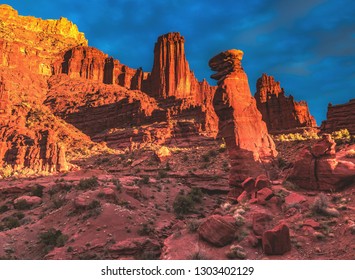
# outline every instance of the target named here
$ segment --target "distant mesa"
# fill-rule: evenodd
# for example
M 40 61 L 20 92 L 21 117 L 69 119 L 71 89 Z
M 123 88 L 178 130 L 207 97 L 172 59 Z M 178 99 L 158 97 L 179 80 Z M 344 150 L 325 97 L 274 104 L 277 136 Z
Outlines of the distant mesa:
M 286 96 L 283 88 L 280 87 L 280 82 L 275 81 L 274 77 L 264 74 L 257 80 L 255 98 L 257 102 L 257 106 L 262 115 L 263 119 L 266 123 L 270 133 L 281 133 L 285 131 L 290 132 L 302 128 L 307 128 L 316 127 L 316 122 L 314 118 L 310 113 L 307 103 L 303 101 L 298 102 L 294 100 L 293 96 Z
M 347 129 L 351 134 L 355 134 L 355 99 L 351 99 L 347 103 L 336 105 L 329 104 L 327 114 L 327 120 L 323 121 L 321 127 L 321 131 L 331 133 L 329 132 L 337 131 L 343 129 Z

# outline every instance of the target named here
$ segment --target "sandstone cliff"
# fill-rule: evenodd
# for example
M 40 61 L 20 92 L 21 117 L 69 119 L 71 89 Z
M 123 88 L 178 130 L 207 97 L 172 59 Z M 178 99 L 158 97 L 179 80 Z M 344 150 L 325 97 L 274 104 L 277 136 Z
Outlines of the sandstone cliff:
M 336 105 L 329 104 L 327 114 L 327 120 L 324 121 L 321 126 L 321 130 L 325 132 L 331 132 L 343 129 L 347 129 L 351 134 L 355 134 L 355 99 L 351 99 L 348 103 Z
M 257 102 L 257 106 L 262 115 L 263 120 L 266 122 L 268 129 L 270 133 L 279 133 L 283 131 L 290 131 L 305 127 L 315 127 L 316 123 L 314 117 L 310 115 L 309 109 L 307 103 L 303 101 L 298 102 L 294 100 L 293 96 L 285 97 L 285 93 L 279 82 L 275 81 L 273 77 L 263 74 L 262 77 L 257 80 L 255 98 Z

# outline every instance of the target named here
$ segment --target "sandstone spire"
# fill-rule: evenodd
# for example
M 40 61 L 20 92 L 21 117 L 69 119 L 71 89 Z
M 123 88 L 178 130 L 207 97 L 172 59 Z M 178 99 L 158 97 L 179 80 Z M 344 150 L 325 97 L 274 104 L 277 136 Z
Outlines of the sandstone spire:
M 152 95 L 165 98 L 172 96 L 179 98 L 185 98 L 190 96 L 191 90 L 191 82 L 192 74 L 185 56 L 184 43 L 184 37 L 175 32 L 163 35 L 159 37 L 155 45 L 154 52 L 154 62 L 151 74 L 151 79 L 152 83 L 151 87 Z
M 266 125 L 262 120 L 261 114 L 257 109 L 255 100 L 251 95 L 248 83 L 248 78 L 241 65 L 241 61 L 243 56 L 243 52 L 239 50 L 231 50 L 220 53 L 209 61 L 209 65 L 213 71 L 217 71 L 211 77 L 218 80 L 218 87 L 215 94 L 213 102 L 214 107 L 219 119 L 219 131 L 221 136 L 225 138 L 226 143 L 231 162 L 230 185 L 237 186 L 248 177 L 255 177 L 260 174 L 265 172 L 263 165 L 271 160 L 277 154 L 273 141 L 269 135 Z

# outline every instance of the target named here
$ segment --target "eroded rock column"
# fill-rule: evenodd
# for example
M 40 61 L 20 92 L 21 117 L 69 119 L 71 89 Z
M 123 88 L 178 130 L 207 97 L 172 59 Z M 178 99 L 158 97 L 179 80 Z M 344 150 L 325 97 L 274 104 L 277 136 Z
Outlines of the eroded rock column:
M 230 180 L 230 186 L 239 187 L 244 180 L 249 177 L 256 177 L 261 174 L 268 175 L 268 166 L 277 154 L 274 143 L 269 134 L 265 122 L 262 121 L 262 117 L 256 106 L 256 101 L 252 96 L 250 90 L 247 76 L 241 65 L 241 61 L 243 56 L 243 52 L 239 50 L 228 50 L 217 55 L 209 61 L 209 65 L 216 73 L 211 76 L 211 78 L 218 80 L 218 87 L 215 94 L 213 102 L 214 108 L 219 118 L 219 134 L 225 139 L 231 163 Z

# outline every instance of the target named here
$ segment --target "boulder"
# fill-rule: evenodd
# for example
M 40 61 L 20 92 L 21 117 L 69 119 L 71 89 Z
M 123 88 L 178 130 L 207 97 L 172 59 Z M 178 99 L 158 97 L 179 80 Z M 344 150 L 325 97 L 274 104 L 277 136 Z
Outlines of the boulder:
M 228 217 L 217 215 L 212 215 L 205 220 L 199 227 L 198 230 L 199 236 L 208 242 L 218 247 L 222 247 L 232 242 L 235 238 L 236 228 L 232 221 L 234 221 L 233 217 Z
M 262 212 L 257 212 L 253 214 L 252 221 L 252 226 L 254 234 L 258 237 L 262 237 L 263 233 L 267 230 L 271 228 L 272 228 L 273 221 L 274 217 L 270 214 Z
M 281 255 L 291 250 L 291 242 L 290 238 L 289 229 L 287 225 L 281 223 L 272 229 L 264 232 L 262 238 L 262 244 L 264 253 L 268 255 Z
M 129 238 L 125 240 L 116 242 L 115 244 L 111 245 L 108 249 L 111 254 L 120 256 L 135 255 L 141 256 L 142 254 L 146 254 L 153 255 L 156 257 L 160 255 L 161 249 L 160 243 L 156 240 L 144 237 L 139 237 L 135 238 Z

